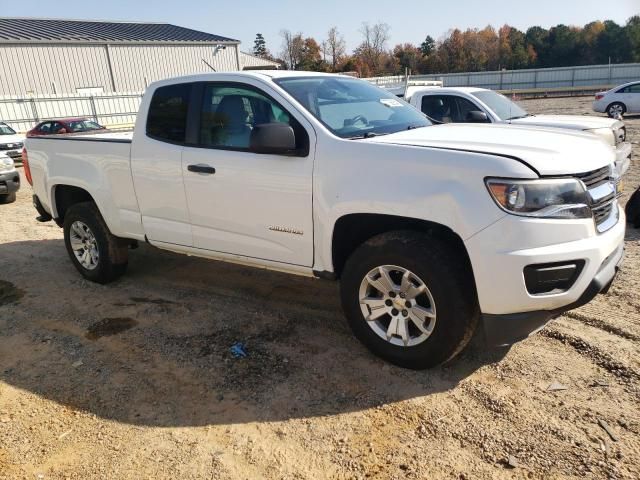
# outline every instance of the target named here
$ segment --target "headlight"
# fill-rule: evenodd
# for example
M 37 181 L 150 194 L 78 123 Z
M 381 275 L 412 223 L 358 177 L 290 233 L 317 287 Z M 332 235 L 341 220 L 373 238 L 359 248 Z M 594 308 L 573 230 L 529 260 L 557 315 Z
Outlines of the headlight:
M 2 156 L 4 157 L 0 157 L 0 171 L 8 171 L 13 169 L 14 167 L 14 162 L 11 158 L 7 156 Z
M 529 217 L 567 219 L 591 218 L 592 214 L 586 190 L 583 183 L 574 179 L 550 179 L 528 180 L 486 179 L 486 185 L 493 198 L 500 207 L 509 213 Z
M 615 132 L 610 128 L 600 128 L 596 129 L 588 130 L 588 131 L 596 135 L 610 145 L 615 146 L 617 142 Z

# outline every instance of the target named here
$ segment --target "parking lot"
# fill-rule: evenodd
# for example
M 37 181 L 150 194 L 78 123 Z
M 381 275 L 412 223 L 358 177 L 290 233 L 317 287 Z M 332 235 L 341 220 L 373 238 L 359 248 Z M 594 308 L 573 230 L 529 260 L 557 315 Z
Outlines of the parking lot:
M 168 478 L 175 479 L 259 478 L 276 479 L 370 478 L 461 479 L 506 478 L 640 478 L 640 230 L 628 229 L 625 265 L 609 293 L 551 323 L 544 331 L 508 350 L 485 351 L 477 340 L 449 365 L 420 373 L 396 368 L 371 355 L 352 335 L 340 310 L 336 284 L 171 254 L 145 245 L 131 253 L 128 274 L 107 287 L 83 281 L 67 257 L 60 229 L 52 223 L 36 223 L 29 185 L 24 182 L 16 203 L 0 206 L 0 479 Z M 590 114 L 590 97 L 522 101 L 531 113 Z M 635 157 L 625 182 L 627 195 L 640 184 L 640 164 Z M 640 149 L 640 116 L 626 118 L 630 140 Z M 229 349 L 238 342 L 245 344 L 247 357 L 235 358 Z

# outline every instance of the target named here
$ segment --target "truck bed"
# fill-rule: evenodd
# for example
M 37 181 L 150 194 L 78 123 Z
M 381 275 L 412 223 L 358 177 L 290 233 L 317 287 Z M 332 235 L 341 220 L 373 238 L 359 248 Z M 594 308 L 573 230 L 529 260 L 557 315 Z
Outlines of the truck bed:
M 33 182 L 33 189 L 43 206 L 55 219 L 59 216 L 56 207 L 56 193 L 58 185 L 77 187 L 91 192 L 111 232 L 116 235 L 127 238 L 143 238 L 141 219 L 136 198 L 130 164 L 132 136 L 132 131 L 120 132 L 88 133 L 45 136 L 28 138 L 25 143 Z

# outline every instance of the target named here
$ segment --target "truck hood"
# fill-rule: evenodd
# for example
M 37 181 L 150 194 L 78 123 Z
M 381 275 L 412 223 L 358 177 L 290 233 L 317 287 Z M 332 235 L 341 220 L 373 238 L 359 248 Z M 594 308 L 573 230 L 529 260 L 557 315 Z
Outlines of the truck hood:
M 16 134 L 14 135 L 0 135 L 0 144 L 19 143 L 23 143 L 25 139 L 24 135 Z
M 593 116 L 565 115 L 533 115 L 522 118 L 509 121 L 515 125 L 541 126 L 545 127 L 564 128 L 578 130 L 589 130 L 603 128 L 607 128 L 616 130 L 624 126 L 624 123 L 618 120 Z
M 444 124 L 404 131 L 359 141 L 377 143 L 462 150 L 516 158 L 530 165 L 541 175 L 566 175 L 587 172 L 601 168 L 615 161 L 615 154 L 612 148 L 593 135 L 550 128 L 522 127 L 511 125 L 502 125 Z

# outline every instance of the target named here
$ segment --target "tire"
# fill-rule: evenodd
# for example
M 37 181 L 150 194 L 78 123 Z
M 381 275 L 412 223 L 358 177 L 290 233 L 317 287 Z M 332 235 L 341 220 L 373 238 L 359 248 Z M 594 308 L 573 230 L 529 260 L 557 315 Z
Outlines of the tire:
M 386 360 L 399 366 L 416 370 L 434 367 L 451 359 L 465 347 L 473 335 L 479 320 L 479 310 L 473 276 L 466 263 L 455 250 L 433 235 L 408 231 L 397 231 L 378 235 L 357 248 L 345 264 L 340 285 L 343 308 L 349 323 L 355 335 L 370 351 Z M 414 334 L 407 344 L 402 336 L 389 338 L 385 329 L 387 318 L 391 321 L 397 303 L 387 304 L 392 299 L 387 299 L 384 307 L 377 303 L 374 308 L 392 310 L 373 322 L 367 322 L 364 311 L 373 312 L 370 307 L 361 305 L 360 298 L 364 295 L 368 301 L 372 296 L 377 297 L 371 302 L 379 302 L 379 291 L 365 283 L 365 277 L 371 275 L 379 267 L 389 267 L 401 269 L 390 272 L 389 276 L 398 287 L 402 282 L 400 275 L 403 269 L 414 287 L 421 284 L 426 287 L 426 292 L 414 298 L 405 332 Z M 411 319 L 416 306 L 435 315 L 434 319 L 426 317 L 422 327 L 430 325 L 431 331 L 428 335 Z M 406 309 L 397 313 L 403 320 L 407 314 Z M 427 335 L 421 341 L 418 335 Z M 400 292 L 392 301 L 397 302 Z M 407 299 L 413 295 L 405 294 Z
M 623 103 L 619 102 L 614 102 L 607 107 L 607 115 L 611 118 L 616 118 L 618 114 L 619 113 L 621 117 L 622 116 L 626 113 L 627 110 L 625 105 Z
M 17 197 L 15 192 L 13 193 L 4 195 L 0 195 L 0 204 L 7 204 L 15 202 Z
M 128 244 L 126 240 L 113 236 L 109 230 L 96 205 L 92 202 L 83 202 L 71 206 L 65 214 L 63 226 L 65 245 L 72 262 L 78 271 L 87 279 L 96 283 L 105 284 L 113 281 L 122 275 L 126 270 L 128 259 Z M 82 264 L 74 251 L 73 245 L 78 246 L 79 244 L 92 245 L 86 249 L 98 254 L 94 256 L 87 252 L 86 262 L 92 263 L 91 267 Z M 79 231 L 84 233 L 85 237 L 78 234 Z
M 640 228 L 640 188 L 638 188 L 631 196 L 627 202 L 625 209 L 627 220 L 634 228 Z

